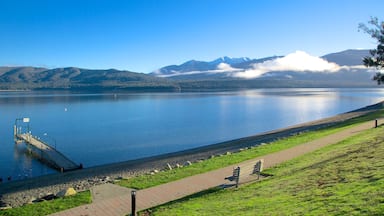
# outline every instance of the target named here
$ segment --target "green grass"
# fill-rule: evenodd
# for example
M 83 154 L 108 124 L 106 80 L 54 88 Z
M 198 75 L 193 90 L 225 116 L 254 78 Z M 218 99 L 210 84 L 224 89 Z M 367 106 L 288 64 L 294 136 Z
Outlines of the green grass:
M 190 176 L 214 170 L 260 156 L 276 152 L 320 138 L 337 132 L 360 123 L 380 117 L 383 115 L 384 111 L 378 111 L 365 116 L 349 120 L 338 125 L 320 130 L 304 133 L 276 141 L 267 145 L 258 146 L 258 147 L 237 153 L 213 158 L 199 163 L 195 163 L 190 166 L 161 172 L 154 175 L 143 175 L 128 179 L 124 179 L 118 182 L 119 185 L 129 188 L 142 189 L 162 184 L 184 178 Z
M 200 196 L 192 196 L 179 202 L 175 201 L 168 205 L 161 206 L 152 210 L 152 215 L 384 215 L 384 144 L 383 127 L 367 131 L 345 140 L 337 144 L 329 146 L 289 161 L 265 172 L 275 175 L 263 181 L 243 186 L 237 189 L 215 190 L 206 193 Z
M 42 202 L 33 204 L 29 204 L 21 207 L 12 209 L 0 211 L 0 215 L 9 216 L 31 216 L 29 215 L 40 216 L 47 215 L 64 210 L 76 207 L 82 205 L 91 203 L 91 196 L 90 191 L 84 191 L 86 192 L 81 192 L 73 196 L 55 199 L 56 200 Z

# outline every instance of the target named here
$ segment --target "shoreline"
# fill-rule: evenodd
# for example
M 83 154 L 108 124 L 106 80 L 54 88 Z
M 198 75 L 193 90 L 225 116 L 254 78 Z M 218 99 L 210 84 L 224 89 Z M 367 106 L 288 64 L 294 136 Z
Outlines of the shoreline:
M 349 119 L 355 118 L 380 109 L 384 108 L 384 101 L 376 104 L 365 107 L 345 113 L 322 119 L 296 125 L 284 128 L 262 133 L 251 136 L 187 150 L 155 156 L 140 159 L 97 166 L 69 172 L 65 173 L 58 173 L 21 180 L 0 183 L 0 207 L 4 207 L 8 206 L 15 207 L 23 205 L 48 194 L 55 194 L 64 189 L 71 187 L 78 191 L 88 190 L 93 186 L 113 181 L 114 179 L 127 178 L 138 175 L 148 173 L 154 170 L 163 170 L 170 165 L 175 168 L 178 164 L 183 165 L 189 162 L 193 163 L 230 152 L 237 152 L 243 149 L 274 141 L 275 140 L 290 136 L 307 131 L 315 130 L 340 123 Z

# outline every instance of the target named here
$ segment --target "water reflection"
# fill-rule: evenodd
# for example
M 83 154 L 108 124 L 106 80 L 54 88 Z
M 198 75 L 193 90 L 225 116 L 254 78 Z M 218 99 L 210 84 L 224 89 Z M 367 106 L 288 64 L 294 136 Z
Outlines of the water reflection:
M 17 179 L 22 179 L 30 177 L 32 177 L 32 160 L 33 160 L 28 151 L 27 147 L 23 144 L 19 143 L 21 144 L 15 144 L 14 147 L 14 153 L 13 155 L 14 159 L 13 176 L 17 176 Z

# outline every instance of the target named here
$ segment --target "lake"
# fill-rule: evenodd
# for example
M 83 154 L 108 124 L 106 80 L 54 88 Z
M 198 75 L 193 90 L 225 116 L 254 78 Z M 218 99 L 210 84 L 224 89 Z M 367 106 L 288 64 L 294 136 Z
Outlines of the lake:
M 247 136 L 339 114 L 379 102 L 384 99 L 384 90 L 376 88 L 368 89 L 262 89 L 227 92 L 181 93 L 105 93 L 95 94 L 60 92 L 0 92 L 0 177 L 5 178 L 11 175 L 13 179 L 22 179 L 57 172 L 25 154 L 25 144 L 15 145 L 13 139 L 13 126 L 17 118 L 30 117 L 30 129 L 32 133 L 49 143 L 74 161 L 88 167 L 140 158 L 202 146 Z

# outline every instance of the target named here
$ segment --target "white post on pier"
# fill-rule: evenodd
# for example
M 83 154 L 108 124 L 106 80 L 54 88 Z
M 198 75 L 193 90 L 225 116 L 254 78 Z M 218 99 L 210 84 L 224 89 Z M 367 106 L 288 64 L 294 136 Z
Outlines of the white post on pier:
M 18 118 L 15 120 L 14 129 L 14 139 L 15 143 L 18 143 L 19 139 L 18 135 L 22 133 L 22 128 L 20 127 L 19 129 L 18 124 L 18 122 L 21 121 L 24 123 L 27 123 L 27 130 L 26 135 L 28 140 L 28 137 L 29 139 L 28 134 L 30 134 L 30 128 L 29 121 L 30 123 L 30 118 L 26 117 L 22 118 Z
M 17 126 L 15 123 L 14 128 L 14 141 L 17 142 L 17 135 L 18 133 Z
M 23 120 L 23 123 L 27 123 L 27 133 L 30 134 L 31 134 L 30 129 L 30 124 L 29 126 L 30 118 L 23 117 L 25 118 L 21 119 Z

